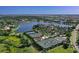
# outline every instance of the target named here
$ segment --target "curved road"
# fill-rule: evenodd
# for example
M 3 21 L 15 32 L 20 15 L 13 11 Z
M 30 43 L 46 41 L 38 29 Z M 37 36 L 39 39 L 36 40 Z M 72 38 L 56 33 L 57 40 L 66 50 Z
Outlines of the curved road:
M 74 31 L 72 33 L 72 44 L 79 54 L 79 49 L 77 45 L 76 46 L 77 36 L 77 32 L 74 28 Z

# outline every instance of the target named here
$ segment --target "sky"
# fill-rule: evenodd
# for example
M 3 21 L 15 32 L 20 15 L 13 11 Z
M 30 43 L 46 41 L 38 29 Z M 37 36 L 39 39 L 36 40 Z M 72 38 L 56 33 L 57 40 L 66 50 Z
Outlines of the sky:
M 3 15 L 8 14 L 79 14 L 79 6 L 0 6 L 0 14 L 5 14 Z

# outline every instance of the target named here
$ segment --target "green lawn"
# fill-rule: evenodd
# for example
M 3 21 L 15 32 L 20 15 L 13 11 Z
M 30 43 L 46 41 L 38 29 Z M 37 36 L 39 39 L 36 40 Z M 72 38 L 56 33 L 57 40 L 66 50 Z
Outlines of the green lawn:
M 73 53 L 74 48 L 70 47 L 71 48 L 64 49 L 62 45 L 60 46 L 59 46 L 55 48 L 48 50 L 48 53 Z
M 4 40 L 4 42 L 10 43 L 15 46 L 19 46 L 20 42 L 20 38 L 19 38 L 15 36 L 0 36 L 0 40 Z
M 6 44 L 0 44 L 0 53 L 4 52 L 3 53 L 9 52 L 6 47 Z
M 0 47 L 0 52 L 3 53 L 7 52 L 14 53 L 34 53 L 39 52 L 32 46 L 31 46 L 23 48 L 17 48 L 21 43 L 20 38 L 19 38 L 15 36 L 0 36 Z M 5 42 L 1 42 L 1 41 L 3 41 Z M 11 46 L 8 45 L 9 43 L 10 45 Z M 6 43 L 6 44 L 5 45 L 5 43 Z M 10 48 L 7 48 L 8 47 Z
M 17 49 L 17 53 L 37 53 L 38 52 L 34 47 L 30 46 L 31 47 L 19 48 Z

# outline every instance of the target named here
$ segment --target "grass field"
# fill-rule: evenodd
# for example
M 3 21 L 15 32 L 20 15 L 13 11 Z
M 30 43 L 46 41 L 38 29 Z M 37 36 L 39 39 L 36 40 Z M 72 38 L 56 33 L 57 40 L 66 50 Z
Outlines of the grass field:
M 17 53 L 37 53 L 38 52 L 34 47 L 30 46 L 31 47 L 20 48 L 16 49 L 18 50 Z
M 66 49 L 64 49 L 62 45 L 60 46 L 59 46 L 55 48 L 48 50 L 48 53 L 73 53 L 74 49 L 75 48 L 70 47 Z
M 10 52 L 11 53 L 34 53 L 39 52 L 32 46 L 21 48 L 17 48 L 21 43 L 20 38 L 19 38 L 15 36 L 0 36 L 0 49 L 0 53 Z M 4 42 L 1 42 L 2 41 L 4 40 Z M 11 46 L 8 45 L 9 43 L 10 45 Z M 5 45 L 5 43 L 6 43 L 6 44 Z M 8 48 L 7 49 L 7 47 L 8 47 Z

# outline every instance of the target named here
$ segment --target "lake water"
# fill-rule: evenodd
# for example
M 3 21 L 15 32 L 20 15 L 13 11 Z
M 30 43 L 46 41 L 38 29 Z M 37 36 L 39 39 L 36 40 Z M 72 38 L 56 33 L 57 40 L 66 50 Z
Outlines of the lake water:
M 39 24 L 45 24 L 46 25 L 50 23 L 44 22 L 32 22 L 28 23 L 24 22 L 22 23 L 18 26 L 17 32 L 23 32 L 32 31 L 33 26 Z
M 25 32 L 32 31 L 33 26 L 39 24 L 46 24 L 44 25 L 52 24 L 53 27 L 53 25 L 56 26 L 64 28 L 73 27 L 71 25 L 65 24 L 62 22 L 58 23 L 52 22 L 53 23 L 43 22 L 30 22 L 28 23 L 25 22 L 21 23 L 18 27 L 17 32 Z

